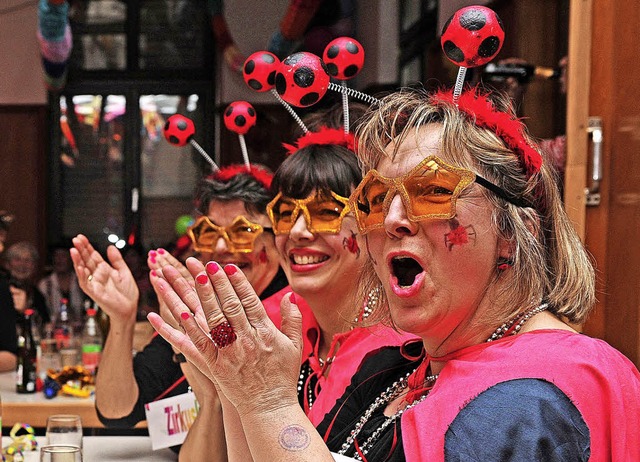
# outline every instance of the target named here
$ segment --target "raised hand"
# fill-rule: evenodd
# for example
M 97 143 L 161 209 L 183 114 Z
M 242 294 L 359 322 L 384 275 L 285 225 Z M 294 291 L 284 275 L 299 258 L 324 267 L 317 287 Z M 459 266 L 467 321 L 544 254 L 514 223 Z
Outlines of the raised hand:
M 178 270 L 182 277 L 191 282 L 191 286 L 196 286 L 192 276 L 184 264 L 177 259 L 169 252 L 161 248 L 149 251 L 147 262 L 149 269 L 159 271 L 166 266 L 171 266 Z
M 73 239 L 74 247 L 70 249 L 70 253 L 79 284 L 82 290 L 92 299 L 113 319 L 115 318 L 122 321 L 135 321 L 139 297 L 139 289 L 131 272 L 118 249 L 110 245 L 107 250 L 108 262 L 103 259 L 99 252 L 95 250 L 85 235 L 80 234 Z
M 285 403 L 297 403 L 296 381 L 298 377 L 302 350 L 301 329 L 301 316 L 290 297 L 285 297 L 281 306 L 283 317 L 282 332 L 278 331 L 267 316 L 257 295 L 240 270 L 235 265 L 227 265 L 223 270 L 217 263 L 209 262 L 206 268 L 196 259 L 189 258 L 186 265 L 196 282 L 195 290 L 173 267 L 163 267 L 163 275 L 166 280 L 158 279 L 154 281 L 160 295 L 182 327 L 184 332 L 172 328 L 157 315 L 150 314 L 149 319 L 156 330 L 211 379 L 216 381 L 223 393 L 239 411 L 256 412 L 260 407 L 266 410 Z M 205 327 L 192 316 L 201 309 L 206 319 Z

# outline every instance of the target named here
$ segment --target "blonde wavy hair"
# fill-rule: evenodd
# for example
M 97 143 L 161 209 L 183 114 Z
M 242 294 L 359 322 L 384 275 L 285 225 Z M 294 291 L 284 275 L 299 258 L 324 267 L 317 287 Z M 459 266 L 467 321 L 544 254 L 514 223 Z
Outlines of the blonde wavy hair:
M 445 161 L 470 170 L 499 186 L 511 196 L 527 201 L 532 207 L 516 206 L 484 188 L 479 188 L 493 207 L 492 221 L 497 236 L 509 242 L 513 250 L 513 267 L 500 273 L 496 268 L 495 281 L 504 277 L 491 318 L 481 321 L 497 325 L 524 310 L 544 302 L 548 303 L 551 312 L 571 323 L 583 323 L 595 304 L 595 283 L 594 268 L 588 255 L 565 212 L 557 185 L 557 174 L 550 162 L 544 161 L 540 171 L 529 177 L 525 174 L 520 157 L 492 130 L 478 126 L 452 103 L 436 102 L 425 90 L 402 90 L 384 98 L 378 107 L 373 107 L 366 113 L 356 134 L 358 148 L 357 152 L 364 174 L 377 165 L 383 156 L 395 157 L 398 149 L 409 136 L 419 136 L 421 127 L 430 124 L 442 125 L 441 151 L 439 156 Z M 361 288 L 363 297 L 380 284 L 370 261 L 363 273 Z M 490 98 L 497 109 L 515 116 L 508 97 L 500 94 L 490 94 Z M 379 313 L 370 321 L 388 321 L 388 309 L 378 309 Z M 385 149 L 392 140 L 396 142 L 394 152 L 386 154 Z M 387 306 L 382 290 L 379 308 Z M 528 133 L 524 130 L 525 141 L 535 146 Z

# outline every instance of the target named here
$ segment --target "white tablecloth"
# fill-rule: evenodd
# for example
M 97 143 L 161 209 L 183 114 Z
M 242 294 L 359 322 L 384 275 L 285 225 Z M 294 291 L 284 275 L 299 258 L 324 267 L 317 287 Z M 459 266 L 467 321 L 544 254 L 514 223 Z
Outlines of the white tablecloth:
M 177 454 L 167 448 L 155 451 L 151 450 L 151 441 L 149 437 L 145 436 L 85 436 L 83 439 L 83 462 L 117 462 L 126 461 L 149 462 L 172 462 L 177 461 Z M 25 453 L 25 462 L 39 462 L 39 451 Z M 11 439 L 7 437 L 2 437 L 2 447 L 10 444 Z M 43 445 L 47 442 L 44 437 L 37 437 L 38 445 Z

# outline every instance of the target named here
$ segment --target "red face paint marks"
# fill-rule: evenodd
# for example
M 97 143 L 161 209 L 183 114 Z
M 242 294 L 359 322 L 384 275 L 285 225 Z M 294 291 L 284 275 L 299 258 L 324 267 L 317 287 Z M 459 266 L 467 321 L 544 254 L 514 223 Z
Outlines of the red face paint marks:
M 451 231 L 444 236 L 444 242 L 450 252 L 452 250 L 453 246 L 458 245 L 460 246 L 466 244 L 471 240 L 475 242 L 476 234 L 473 225 L 463 226 L 455 219 L 450 219 L 449 223 Z
M 345 237 L 343 240 L 343 247 L 347 249 L 350 253 L 356 254 L 357 259 L 360 255 L 360 249 L 357 240 L 356 235 L 352 230 L 350 238 Z

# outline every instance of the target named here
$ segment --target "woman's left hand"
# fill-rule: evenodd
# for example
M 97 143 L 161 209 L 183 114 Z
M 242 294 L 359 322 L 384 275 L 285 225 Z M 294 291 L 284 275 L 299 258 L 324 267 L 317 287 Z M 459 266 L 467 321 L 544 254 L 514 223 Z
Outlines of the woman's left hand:
M 259 298 L 241 271 L 235 265 L 227 265 L 224 269 L 214 262 L 208 263 L 206 269 L 196 258 L 189 258 L 185 264 L 196 282 L 195 288 L 173 267 L 164 267 L 162 271 L 163 279 L 154 280 L 157 291 L 183 329 L 184 333 L 171 327 L 158 316 L 150 313 L 149 319 L 153 326 L 164 338 L 178 349 L 206 375 L 217 383 L 223 393 L 237 409 L 240 415 L 244 413 L 254 415 L 298 402 L 296 384 L 298 379 L 302 350 L 301 315 L 290 296 L 284 298 L 281 304 L 282 322 L 282 333 L 277 329 L 268 317 Z

